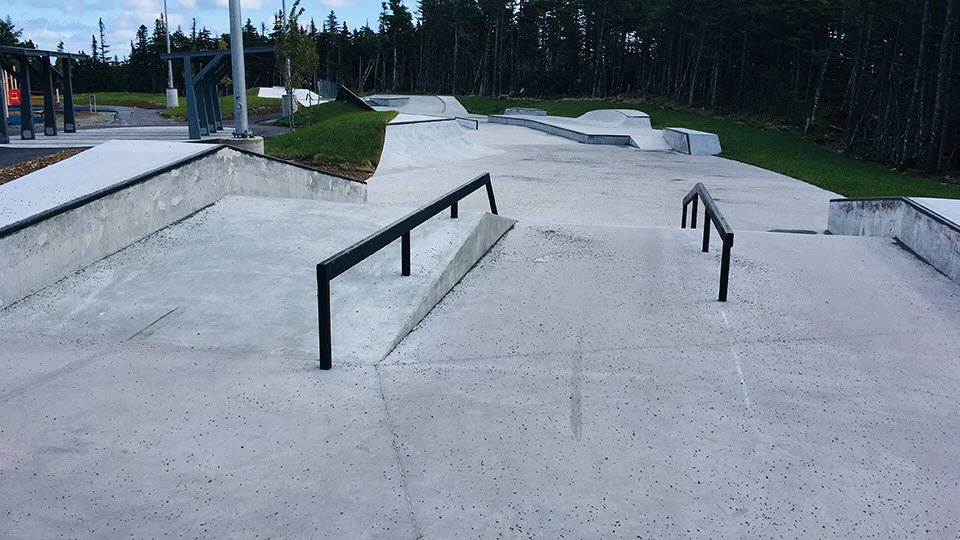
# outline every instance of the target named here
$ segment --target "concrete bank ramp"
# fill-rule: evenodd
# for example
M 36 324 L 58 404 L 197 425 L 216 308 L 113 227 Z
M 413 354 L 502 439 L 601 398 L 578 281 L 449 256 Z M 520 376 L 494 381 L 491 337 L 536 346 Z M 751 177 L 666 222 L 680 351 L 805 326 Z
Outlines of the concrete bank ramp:
M 501 153 L 482 144 L 475 139 L 476 131 L 463 127 L 456 119 L 431 117 L 422 115 L 400 114 L 387 125 L 384 144 L 376 174 L 387 174 L 407 169 L 433 166 L 454 161 L 468 160 Z
M 112 141 L 0 186 L 0 294 L 0 308 L 10 305 L 50 284 L 214 203 L 227 195 L 243 195 L 296 198 L 337 202 L 366 202 L 366 185 L 264 156 L 217 145 L 144 141 Z
M 318 345 L 315 264 L 408 214 L 412 209 L 373 207 L 357 204 L 228 195 L 212 206 L 74 274 L 0 312 L 0 326 L 11 331 L 29 331 L 58 336 L 107 338 L 111 340 L 161 342 L 187 346 L 282 353 L 316 358 Z M 457 220 L 441 214 L 411 232 L 412 276 L 402 277 L 399 241 L 332 281 L 332 319 L 334 362 L 378 363 L 432 308 L 511 226 L 512 220 L 484 213 L 462 213 Z
M 365 98 L 368 103 L 382 110 L 393 110 L 404 113 L 448 117 L 465 117 L 470 114 L 454 96 L 429 96 L 407 95 L 375 95 Z

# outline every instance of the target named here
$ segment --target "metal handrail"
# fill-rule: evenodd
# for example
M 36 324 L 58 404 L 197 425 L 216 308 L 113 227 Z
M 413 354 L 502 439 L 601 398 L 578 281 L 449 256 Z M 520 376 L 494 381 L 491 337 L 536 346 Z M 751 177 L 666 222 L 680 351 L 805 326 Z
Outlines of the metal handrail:
M 330 299 L 330 281 L 398 239 L 401 239 L 401 275 L 410 276 L 410 231 L 446 209 L 450 208 L 451 218 L 458 218 L 458 202 L 481 188 L 485 186 L 491 213 L 497 215 L 497 208 L 491 180 L 489 173 L 484 174 L 460 186 L 418 210 L 317 264 L 319 351 L 320 369 L 329 370 L 332 366 L 332 345 Z
M 734 243 L 734 232 L 724 218 L 706 187 L 702 183 L 698 182 L 683 199 L 681 228 L 686 228 L 687 218 L 687 206 L 692 203 L 692 211 L 690 221 L 690 227 L 695 230 L 697 226 L 698 200 L 702 200 L 704 204 L 704 227 L 702 247 L 702 252 L 709 252 L 711 221 L 713 222 L 723 243 L 721 259 L 719 294 L 719 301 L 727 301 L 727 297 L 731 249 Z

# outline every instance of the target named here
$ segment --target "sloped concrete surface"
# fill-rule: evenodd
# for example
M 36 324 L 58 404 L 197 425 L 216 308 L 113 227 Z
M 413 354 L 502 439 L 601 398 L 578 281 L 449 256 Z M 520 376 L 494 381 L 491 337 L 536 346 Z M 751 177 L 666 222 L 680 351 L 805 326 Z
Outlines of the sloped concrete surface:
M 8 330 L 39 331 L 47 335 L 172 343 L 176 345 L 316 356 L 317 345 L 315 264 L 411 212 L 406 208 L 368 208 L 357 205 L 298 200 L 231 196 L 190 218 L 164 230 L 0 312 L 0 324 Z M 332 297 L 334 358 L 344 362 L 374 363 L 380 361 L 513 223 L 509 219 L 466 213 L 456 220 L 441 215 L 416 229 L 412 235 L 412 276 L 400 277 L 400 243 L 371 257 L 332 282 Z M 83 299 L 79 302 L 63 302 L 64 298 Z
M 469 114 L 460 102 L 453 96 L 402 95 L 374 95 L 364 99 L 383 110 L 395 110 L 402 113 L 438 116 L 451 118 L 468 116 Z
M 377 169 L 378 175 L 408 169 L 430 167 L 453 161 L 459 161 L 494 155 L 502 153 L 479 142 L 473 137 L 469 137 L 469 130 L 463 127 L 454 119 L 438 118 L 419 115 L 401 114 L 387 125 L 384 143 Z

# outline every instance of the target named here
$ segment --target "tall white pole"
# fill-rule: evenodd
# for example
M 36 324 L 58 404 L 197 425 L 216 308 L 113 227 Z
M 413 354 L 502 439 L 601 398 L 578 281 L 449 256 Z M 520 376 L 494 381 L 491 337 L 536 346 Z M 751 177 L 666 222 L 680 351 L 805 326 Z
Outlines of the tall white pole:
M 168 78 L 166 92 L 166 104 L 168 108 L 176 107 L 178 104 L 178 97 L 174 87 L 172 65 L 172 60 L 167 60 L 168 74 Z M 163 4 L 164 8 L 164 22 L 166 38 L 166 50 L 167 54 L 171 54 L 170 23 L 167 8 L 167 0 L 164 0 Z
M 252 137 L 253 135 L 248 126 L 243 41 L 241 23 L 240 0 L 229 0 L 231 43 L 231 54 L 234 102 L 234 117 L 235 129 L 233 135 L 237 137 Z

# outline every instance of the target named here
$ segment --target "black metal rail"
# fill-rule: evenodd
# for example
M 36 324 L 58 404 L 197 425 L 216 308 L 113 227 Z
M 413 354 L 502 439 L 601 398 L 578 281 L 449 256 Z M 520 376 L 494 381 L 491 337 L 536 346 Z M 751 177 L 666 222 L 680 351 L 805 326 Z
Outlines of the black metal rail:
M 711 221 L 715 226 L 723 243 L 721 259 L 719 294 L 719 301 L 727 301 L 727 297 L 731 249 L 734 243 L 734 233 L 719 210 L 715 202 L 704 185 L 698 182 L 683 199 L 681 228 L 686 228 L 688 211 L 688 205 L 692 204 L 692 211 L 690 215 L 690 227 L 695 230 L 697 226 L 698 200 L 703 201 L 704 209 L 704 224 L 702 248 L 702 252 L 709 252 L 709 248 L 711 228 Z
M 321 369 L 327 370 L 332 367 L 332 345 L 330 299 L 330 281 L 395 241 L 401 238 L 401 275 L 410 276 L 410 231 L 448 208 L 452 218 L 458 218 L 458 205 L 459 201 L 485 186 L 491 213 L 498 214 L 491 179 L 489 173 L 484 174 L 462 185 L 418 210 L 317 264 L 316 269 L 318 292 L 319 361 Z

